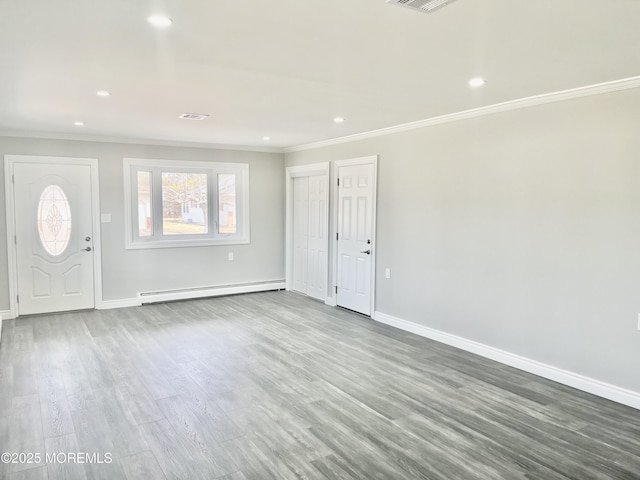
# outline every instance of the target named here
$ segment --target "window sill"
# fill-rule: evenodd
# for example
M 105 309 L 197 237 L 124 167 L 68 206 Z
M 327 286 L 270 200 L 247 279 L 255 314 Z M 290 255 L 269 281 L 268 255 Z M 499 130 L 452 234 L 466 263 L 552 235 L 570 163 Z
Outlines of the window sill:
M 213 240 L 209 239 L 205 240 L 191 240 L 152 241 L 146 242 L 127 242 L 124 249 L 131 250 L 147 249 L 170 248 L 198 247 L 209 246 L 243 245 L 250 244 L 250 239 L 227 239 Z

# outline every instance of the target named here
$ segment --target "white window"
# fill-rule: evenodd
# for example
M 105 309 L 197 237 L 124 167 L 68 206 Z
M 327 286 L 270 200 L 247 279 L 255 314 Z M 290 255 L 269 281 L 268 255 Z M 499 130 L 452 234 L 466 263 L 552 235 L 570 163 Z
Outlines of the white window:
M 201 162 L 188 162 L 124 158 L 126 236 L 126 247 L 130 249 L 233 244 L 249 244 L 249 164 Z

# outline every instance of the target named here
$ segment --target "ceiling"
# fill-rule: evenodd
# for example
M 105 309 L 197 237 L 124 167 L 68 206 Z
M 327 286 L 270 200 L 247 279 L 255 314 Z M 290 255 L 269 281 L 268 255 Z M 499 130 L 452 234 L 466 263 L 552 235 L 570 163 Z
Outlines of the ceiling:
M 430 15 L 394 6 L 382 0 L 69 0 L 0 0 L 0 134 L 30 134 L 64 138 L 106 138 L 279 149 L 360 133 L 516 99 L 640 75 L 640 0 L 458 0 Z M 170 17 L 174 24 L 162 30 L 148 24 L 146 18 L 159 12 Z M 205 121 L 178 120 L 185 112 L 210 114 Z M 472 90 L 466 82 L 477 75 L 485 78 L 487 85 Z M 101 88 L 113 94 L 106 99 L 95 95 Z M 332 121 L 337 115 L 347 119 L 340 125 Z

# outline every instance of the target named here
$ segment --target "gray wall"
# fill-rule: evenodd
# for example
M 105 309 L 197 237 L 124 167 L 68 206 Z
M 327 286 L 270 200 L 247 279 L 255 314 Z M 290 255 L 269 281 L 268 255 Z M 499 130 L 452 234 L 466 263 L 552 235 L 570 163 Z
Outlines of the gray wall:
M 103 300 L 117 300 L 135 298 L 137 292 L 284 279 L 284 177 L 283 154 L 225 150 L 71 141 L 0 137 L 0 156 L 7 154 L 40 155 L 95 158 L 99 159 L 101 212 L 112 214 L 112 222 L 102 224 Z M 136 250 L 125 250 L 123 172 L 122 157 L 201 161 L 240 162 L 250 164 L 251 244 L 245 245 L 217 246 Z M 0 206 L 0 310 L 9 309 L 7 266 L 4 179 L 0 180 L 1 197 Z M 234 252 L 234 261 L 227 261 L 227 252 Z
M 640 305 L 640 138 L 638 116 L 640 109 L 640 88 L 540 106 L 285 155 L 286 166 L 379 154 L 376 296 L 376 310 L 609 383 L 640 392 L 640 333 L 637 328 Z M 391 267 L 392 279 L 384 279 L 384 267 Z

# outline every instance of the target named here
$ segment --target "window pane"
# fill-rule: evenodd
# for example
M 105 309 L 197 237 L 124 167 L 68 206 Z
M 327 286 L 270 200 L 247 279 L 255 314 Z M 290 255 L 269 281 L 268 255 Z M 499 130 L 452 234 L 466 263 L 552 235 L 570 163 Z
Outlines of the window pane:
M 71 214 L 69 202 L 64 192 L 60 186 L 56 185 L 48 185 L 42 192 L 38 205 L 37 219 L 39 236 L 43 246 L 48 253 L 53 256 L 59 256 L 64 252 L 70 242 L 71 232 Z
M 236 221 L 237 223 L 236 198 L 236 174 L 218 174 L 218 202 L 219 206 L 218 223 L 218 229 L 219 233 L 234 234 L 237 232 Z
M 153 235 L 153 231 L 151 209 L 151 173 L 147 171 L 137 171 L 138 213 L 138 233 L 139 237 L 148 237 Z
M 207 174 L 199 173 L 186 173 L 162 172 L 162 195 L 163 235 L 183 235 L 204 234 L 208 233 L 207 217 Z

